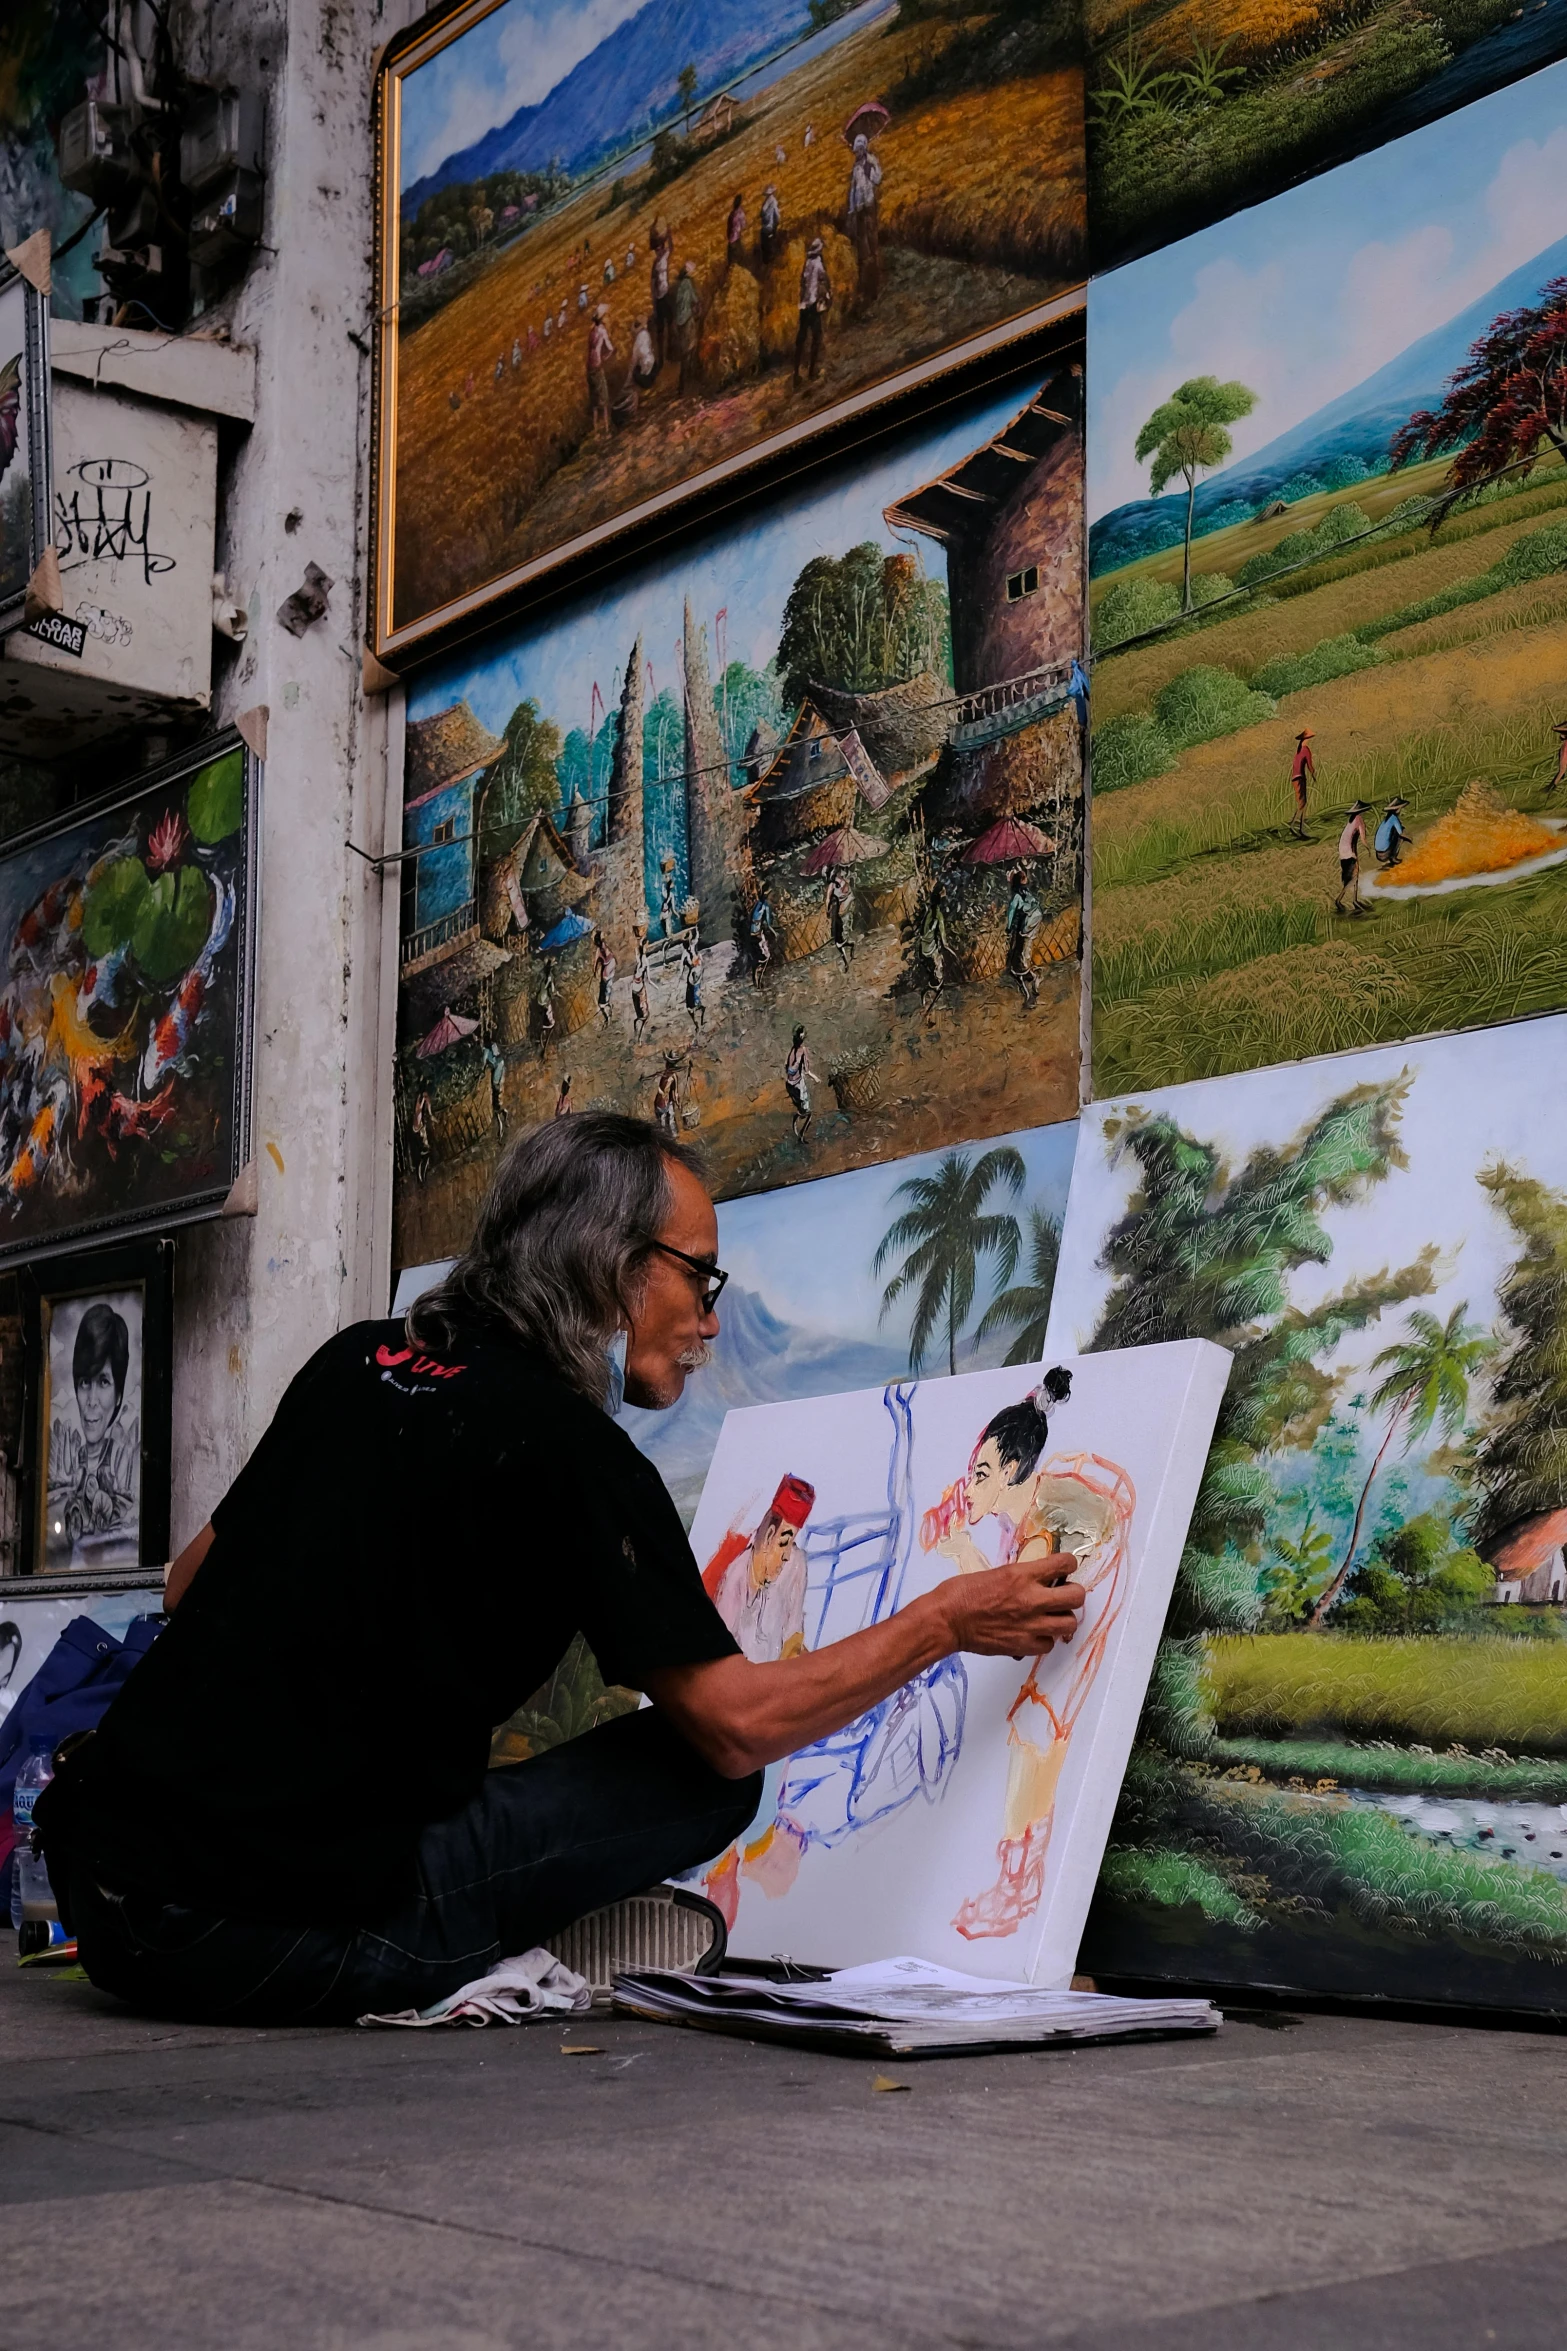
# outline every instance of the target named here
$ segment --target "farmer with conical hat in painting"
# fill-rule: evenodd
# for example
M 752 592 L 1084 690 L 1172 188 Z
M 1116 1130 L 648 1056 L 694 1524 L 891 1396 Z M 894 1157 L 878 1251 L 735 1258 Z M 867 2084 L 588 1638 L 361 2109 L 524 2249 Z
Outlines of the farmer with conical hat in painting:
M 849 227 L 858 262 L 858 289 L 861 303 L 873 303 L 880 292 L 881 277 L 879 251 L 879 192 L 882 181 L 882 166 L 870 144 L 868 129 L 875 126 L 875 115 L 864 108 L 852 121 L 868 125 L 851 131 L 853 157 L 847 199 Z
M 1341 878 L 1339 891 L 1334 903 L 1336 912 L 1360 916 L 1366 912 L 1359 895 L 1359 855 L 1367 840 L 1365 817 L 1369 812 L 1369 805 L 1357 799 L 1350 806 L 1338 845 Z M 1344 900 L 1346 889 L 1351 901 L 1346 911 Z
M 1296 815 L 1291 828 L 1299 838 L 1305 839 L 1308 782 L 1315 783 L 1315 767 L 1310 745 L 1315 731 L 1307 728 L 1298 732 L 1291 766 L 1290 781 L 1296 804 Z
M 1400 814 L 1408 804 L 1404 797 L 1394 797 L 1386 803 L 1374 840 L 1374 852 L 1379 865 L 1394 867 L 1400 862 L 1403 847 L 1409 837 Z

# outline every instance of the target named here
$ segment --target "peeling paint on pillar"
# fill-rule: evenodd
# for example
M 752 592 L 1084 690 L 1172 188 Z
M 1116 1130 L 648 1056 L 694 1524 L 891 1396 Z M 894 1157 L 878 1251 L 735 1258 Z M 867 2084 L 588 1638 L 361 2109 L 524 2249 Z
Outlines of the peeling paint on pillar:
M 176 1547 L 200 1526 L 253 1447 L 294 1372 L 344 1322 L 386 1310 L 386 1251 L 374 1210 L 386 1147 L 375 989 L 382 966 L 382 886 L 344 841 L 380 848 L 386 804 L 387 701 L 365 703 L 359 677 L 366 525 L 371 279 L 373 59 L 409 11 L 358 0 L 255 0 L 192 27 L 191 64 L 203 77 L 266 90 L 269 143 L 265 242 L 227 311 L 234 339 L 258 351 L 257 420 L 221 473 L 218 566 L 243 586 L 254 627 L 219 685 L 219 720 L 260 702 L 271 708 L 263 808 L 254 1126 L 261 1138 L 257 1214 L 195 1228 L 180 1240 L 176 1317 L 173 1540 Z M 310 557 L 334 580 L 328 613 L 295 639 L 271 617 L 300 579 L 302 548 L 287 519 L 308 516 Z

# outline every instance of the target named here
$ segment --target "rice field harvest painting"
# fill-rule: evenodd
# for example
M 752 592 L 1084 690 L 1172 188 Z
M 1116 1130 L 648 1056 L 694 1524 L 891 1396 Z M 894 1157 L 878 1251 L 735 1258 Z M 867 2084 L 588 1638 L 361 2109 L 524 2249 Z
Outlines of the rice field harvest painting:
M 646 1116 L 700 1146 L 721 1199 L 1073 1116 L 1078 1098 L 1081 903 L 1081 371 L 1067 361 L 904 436 L 783 501 L 425 676 L 408 707 L 397 1104 L 396 1263 L 418 1266 L 460 1250 L 504 1136 L 518 1127 L 598 1105 Z
M 1561 58 L 1567 50 L 1567 6 L 1557 0 L 1519 7 L 1506 0 L 1241 0 L 1087 0 L 1090 243 L 1095 270 L 1114 267 L 1473 102 Z
M 1081 1961 L 1099 1973 L 1563 2011 L 1567 1996 L 1567 1121 L 1555 1075 L 1567 1050 L 1567 1021 L 1560 1017 L 1100 1102 L 1083 1114 L 1047 1346 L 1093 1352 L 1191 1335 L 1230 1347 L 1234 1362 Z
M 539 0 L 473 0 L 399 44 L 382 75 L 379 650 L 387 656 L 433 627 L 851 412 L 1020 333 L 1085 270 L 1080 16 L 1066 0 L 615 0 L 589 11 Z
M 1567 66 L 1559 66 L 1250 213 L 1094 283 L 1089 487 L 1094 703 L 1093 1090 L 1101 1095 L 1550 1011 L 1567 1002 L 1567 184 L 1549 161 L 1567 157 Z

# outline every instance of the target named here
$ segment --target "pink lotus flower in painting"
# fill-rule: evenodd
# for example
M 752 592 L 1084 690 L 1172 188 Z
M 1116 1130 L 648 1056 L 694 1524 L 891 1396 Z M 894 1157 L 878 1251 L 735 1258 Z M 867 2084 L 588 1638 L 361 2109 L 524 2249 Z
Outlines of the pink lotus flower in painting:
M 178 863 L 190 838 L 188 825 L 178 811 L 170 809 L 148 835 L 147 864 L 154 876 L 165 872 Z

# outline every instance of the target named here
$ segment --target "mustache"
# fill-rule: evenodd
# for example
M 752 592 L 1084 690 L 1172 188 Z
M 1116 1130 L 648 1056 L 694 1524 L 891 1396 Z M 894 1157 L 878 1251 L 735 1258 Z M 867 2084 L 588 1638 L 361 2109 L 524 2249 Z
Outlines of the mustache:
M 694 1372 L 708 1367 L 713 1359 L 713 1349 L 708 1343 L 700 1343 L 680 1353 L 677 1360 L 680 1369 L 687 1372 Z

